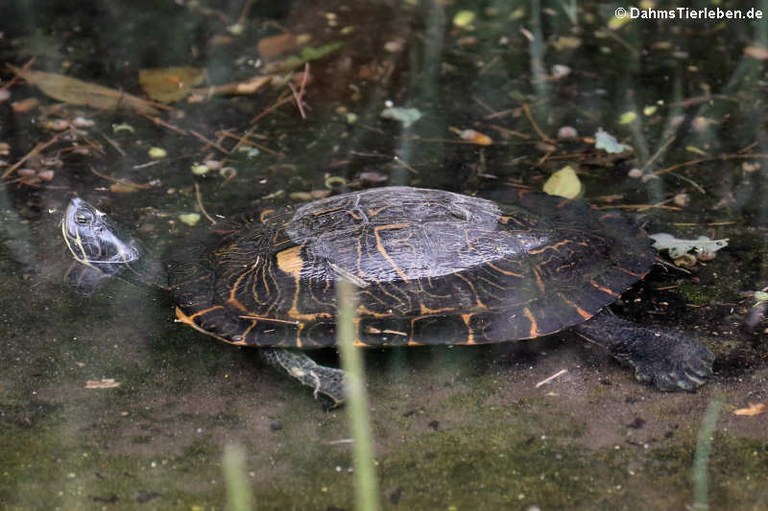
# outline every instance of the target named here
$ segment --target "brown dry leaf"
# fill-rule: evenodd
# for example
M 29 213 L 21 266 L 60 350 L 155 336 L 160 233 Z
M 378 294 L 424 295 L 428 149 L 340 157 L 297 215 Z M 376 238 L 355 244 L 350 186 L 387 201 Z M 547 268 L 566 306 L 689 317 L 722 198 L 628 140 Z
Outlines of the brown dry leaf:
M 212 95 L 245 95 L 254 94 L 263 87 L 271 83 L 276 76 L 270 75 L 258 75 L 244 81 L 218 85 L 200 89 L 196 89 L 190 92 L 206 97 Z
M 110 192 L 115 193 L 132 193 L 152 188 L 152 186 L 147 184 L 141 184 L 137 183 L 127 180 L 121 180 L 117 181 L 110 185 Z
M 114 379 L 108 378 L 107 379 L 95 380 L 87 380 L 85 387 L 87 389 L 109 389 L 118 387 L 122 384 Z
M 279 56 L 287 54 L 297 49 L 299 45 L 299 40 L 295 35 L 286 33 L 268 37 L 261 39 L 257 45 L 257 49 L 262 58 L 269 60 Z
M 37 87 L 46 95 L 56 100 L 75 105 L 84 105 L 103 110 L 115 110 L 119 108 L 129 108 L 141 114 L 150 115 L 159 114 L 156 105 L 148 101 L 121 91 L 94 84 L 64 75 L 46 72 L 28 70 L 9 65 L 10 69 L 29 83 Z
M 142 88 L 151 99 L 164 103 L 169 103 L 183 99 L 190 94 L 191 89 L 203 83 L 205 76 L 203 69 L 183 66 L 176 67 L 145 69 L 139 70 L 139 82 Z
M 754 416 L 759 415 L 765 413 L 768 408 L 765 403 L 748 403 L 748 407 L 734 410 L 733 413 L 734 415 L 745 416 Z

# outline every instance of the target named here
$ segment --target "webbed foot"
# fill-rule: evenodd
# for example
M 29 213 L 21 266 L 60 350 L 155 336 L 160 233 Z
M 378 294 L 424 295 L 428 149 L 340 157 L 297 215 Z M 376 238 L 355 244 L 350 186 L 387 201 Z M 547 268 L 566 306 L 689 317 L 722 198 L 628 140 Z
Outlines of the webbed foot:
M 312 388 L 314 397 L 322 403 L 324 409 L 329 410 L 342 405 L 345 400 L 344 372 L 340 369 L 319 365 L 301 350 L 270 348 L 259 350 L 263 358 L 270 365 L 296 379 L 304 385 Z
M 617 358 L 624 360 L 635 368 L 635 376 L 639 381 L 651 383 L 662 391 L 693 391 L 710 379 L 712 375 L 712 367 L 715 357 L 712 352 L 684 334 L 673 332 L 652 330 L 653 338 L 645 342 L 643 349 L 628 352 L 614 353 Z
M 583 324 L 576 327 L 577 331 L 588 340 L 604 347 L 618 360 L 634 367 L 636 377 L 639 381 L 651 383 L 662 391 L 694 391 L 712 377 L 712 367 L 715 357 L 713 353 L 684 332 L 670 330 L 633 323 L 616 317 L 608 312 L 601 312 Z

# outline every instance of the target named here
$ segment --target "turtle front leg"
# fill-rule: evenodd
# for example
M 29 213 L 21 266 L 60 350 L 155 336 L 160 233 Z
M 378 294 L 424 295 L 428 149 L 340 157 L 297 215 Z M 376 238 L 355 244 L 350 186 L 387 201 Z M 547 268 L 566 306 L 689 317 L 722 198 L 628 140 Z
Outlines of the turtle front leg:
M 715 357 L 708 349 L 702 346 L 690 336 L 680 331 L 662 329 L 638 324 L 618 318 L 609 312 L 603 311 L 584 323 L 575 327 L 576 331 L 589 341 L 604 347 L 617 359 L 632 366 L 635 370 L 635 376 L 640 381 L 652 383 L 661 391 L 693 391 L 712 377 L 712 367 Z
M 325 400 L 324 405 L 330 409 L 340 406 L 345 402 L 344 372 L 340 369 L 319 365 L 304 352 L 300 350 L 272 348 L 263 348 L 259 350 L 264 360 L 271 366 L 298 380 L 302 384 L 313 389 L 313 394 L 316 399 Z

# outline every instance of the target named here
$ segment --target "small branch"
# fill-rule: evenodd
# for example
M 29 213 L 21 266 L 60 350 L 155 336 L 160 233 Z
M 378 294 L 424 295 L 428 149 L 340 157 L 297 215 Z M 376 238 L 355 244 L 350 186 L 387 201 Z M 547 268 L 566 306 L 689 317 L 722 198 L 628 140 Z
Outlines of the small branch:
M 211 217 L 206 210 L 203 204 L 201 191 L 198 183 L 194 184 L 195 189 L 196 201 L 199 208 L 201 212 L 212 225 L 216 224 L 216 220 Z

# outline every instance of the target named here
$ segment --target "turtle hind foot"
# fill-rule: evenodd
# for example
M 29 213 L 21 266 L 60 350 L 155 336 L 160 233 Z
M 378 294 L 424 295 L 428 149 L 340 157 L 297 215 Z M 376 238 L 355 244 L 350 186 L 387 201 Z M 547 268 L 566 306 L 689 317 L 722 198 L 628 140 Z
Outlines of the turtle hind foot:
M 618 318 L 607 312 L 602 312 L 575 329 L 588 340 L 604 347 L 618 360 L 633 367 L 637 380 L 653 384 L 660 391 L 694 391 L 712 377 L 712 367 L 715 357 L 712 352 L 697 342 L 692 336 L 680 331 L 642 325 Z
M 648 349 L 644 349 L 639 353 L 633 353 L 627 360 L 635 369 L 635 376 L 639 381 L 651 383 L 659 390 L 669 392 L 682 390 L 692 392 L 709 380 L 712 375 L 712 367 L 715 357 L 713 353 L 686 335 L 679 332 L 663 331 L 657 331 L 649 328 L 650 333 L 653 337 L 647 341 Z
M 314 398 L 319 400 L 325 410 L 330 410 L 343 405 L 345 398 L 345 387 L 344 383 L 345 373 L 340 369 L 319 365 L 302 351 L 293 349 L 265 348 L 260 350 L 262 357 L 269 365 L 294 378 L 304 385 L 313 389 Z

